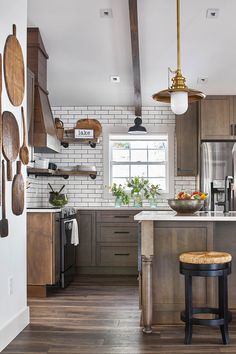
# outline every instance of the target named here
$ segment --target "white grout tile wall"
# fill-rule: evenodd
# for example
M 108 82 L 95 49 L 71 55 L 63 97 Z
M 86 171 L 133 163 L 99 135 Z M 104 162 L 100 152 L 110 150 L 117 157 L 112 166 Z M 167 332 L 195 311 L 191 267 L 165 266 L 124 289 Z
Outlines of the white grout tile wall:
M 58 167 L 82 164 L 95 165 L 98 173 L 97 177 L 94 181 L 89 177 L 72 176 L 67 180 L 57 177 L 29 177 L 30 187 L 27 191 L 27 197 L 28 207 L 49 206 L 48 200 L 49 192 L 48 182 L 50 182 L 57 191 L 64 183 L 66 185 L 65 190 L 68 196 L 69 201 L 68 206 L 79 207 L 97 207 L 114 206 L 114 199 L 104 199 L 103 193 L 104 189 L 103 180 L 103 140 L 101 136 L 101 142 L 93 149 L 86 145 L 76 144 L 70 144 L 69 148 L 61 147 L 60 154 L 42 154 L 39 156 L 49 158 L 51 162 L 56 163 Z M 59 117 L 64 123 L 65 129 L 73 128 L 79 119 L 88 118 L 93 118 L 99 120 L 103 127 L 108 125 L 112 126 L 121 125 L 128 127 L 132 125 L 135 118 L 134 111 L 134 107 L 124 106 L 82 106 L 66 107 L 52 107 L 54 118 Z M 142 107 L 142 113 L 143 125 L 148 129 L 149 126 L 159 124 L 175 125 L 175 118 L 168 105 L 158 105 L 154 107 Z M 192 177 L 174 177 L 175 194 L 183 189 L 193 191 L 196 187 L 196 178 Z

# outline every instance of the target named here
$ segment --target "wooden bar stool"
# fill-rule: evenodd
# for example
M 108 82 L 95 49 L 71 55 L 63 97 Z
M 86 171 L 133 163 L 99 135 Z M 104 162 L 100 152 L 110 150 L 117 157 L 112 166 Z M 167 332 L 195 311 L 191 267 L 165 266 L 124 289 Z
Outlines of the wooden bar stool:
M 185 344 L 191 344 L 192 340 L 192 324 L 200 325 L 220 326 L 223 344 L 229 344 L 228 323 L 232 318 L 231 314 L 228 310 L 228 300 L 227 277 L 231 272 L 231 263 L 232 257 L 229 253 L 219 252 L 187 252 L 189 253 L 184 253 L 179 256 L 180 266 L 180 273 L 185 276 L 185 311 L 181 311 L 181 320 L 185 322 Z M 192 307 L 192 276 L 209 277 L 218 277 L 218 308 L 201 307 Z M 214 319 L 195 318 L 194 314 L 208 313 L 216 315 Z

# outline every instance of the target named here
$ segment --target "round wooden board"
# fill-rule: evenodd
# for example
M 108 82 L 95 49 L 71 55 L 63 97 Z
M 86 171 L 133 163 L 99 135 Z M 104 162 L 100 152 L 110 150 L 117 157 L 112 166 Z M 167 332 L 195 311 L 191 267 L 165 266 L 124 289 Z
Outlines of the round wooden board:
M 87 118 L 89 119 L 82 119 L 77 121 L 75 129 L 93 129 L 94 131 L 95 138 L 97 138 L 101 135 L 102 131 L 102 127 L 99 121 L 95 119 L 91 119 Z
M 4 72 L 6 87 L 9 99 L 14 106 L 18 106 L 22 103 L 24 95 L 25 88 L 24 67 L 24 63 L 22 50 L 19 42 L 16 37 L 15 30 L 15 25 L 13 25 L 13 35 L 10 35 L 7 37 L 4 49 Z

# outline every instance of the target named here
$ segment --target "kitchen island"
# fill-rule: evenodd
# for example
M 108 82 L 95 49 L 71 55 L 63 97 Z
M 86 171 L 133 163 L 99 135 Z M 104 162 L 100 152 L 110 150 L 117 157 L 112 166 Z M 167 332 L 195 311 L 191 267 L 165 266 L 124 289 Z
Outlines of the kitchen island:
M 231 309 L 236 308 L 236 300 L 235 296 L 236 288 L 236 278 L 234 274 L 236 259 L 236 212 L 230 212 L 227 214 L 220 212 L 199 212 L 193 215 L 177 215 L 172 211 L 144 211 L 134 216 L 134 220 L 141 222 L 141 247 L 142 269 L 140 273 L 140 302 L 142 310 L 142 317 L 143 331 L 146 333 L 152 333 L 152 325 L 157 324 L 175 324 L 180 322 L 180 312 L 184 307 L 184 277 L 179 274 L 179 265 L 178 256 L 183 252 L 208 250 L 223 251 L 231 253 L 233 258 L 232 264 L 233 268 L 232 274 L 229 278 L 229 306 Z M 215 306 L 217 303 L 217 287 L 216 279 L 195 277 L 193 280 L 193 304 L 199 306 Z

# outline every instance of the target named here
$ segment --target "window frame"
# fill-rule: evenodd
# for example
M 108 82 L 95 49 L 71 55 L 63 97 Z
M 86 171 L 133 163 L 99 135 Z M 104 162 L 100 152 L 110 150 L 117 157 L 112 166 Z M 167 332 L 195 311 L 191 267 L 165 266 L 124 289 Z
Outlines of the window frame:
M 109 184 L 111 184 L 112 174 L 112 166 L 129 166 L 129 175 L 131 175 L 132 166 L 147 166 L 147 176 L 143 177 L 149 179 L 155 178 L 149 176 L 149 166 L 155 166 L 159 165 L 164 166 L 165 172 L 165 177 L 162 178 L 167 182 L 166 187 L 168 193 L 169 186 L 168 165 L 169 164 L 168 157 L 168 147 L 167 149 L 165 159 L 161 161 L 149 161 L 148 156 L 151 151 L 155 151 L 154 147 L 149 149 L 147 148 L 131 148 L 126 150 L 129 152 L 129 161 L 113 161 L 113 152 L 117 149 L 112 149 L 112 141 L 120 141 L 120 142 L 128 140 L 133 142 L 138 141 L 155 141 L 158 136 L 167 140 L 167 144 L 169 145 L 168 138 L 168 133 L 161 133 L 163 134 L 158 133 L 150 135 L 132 135 L 121 133 L 123 134 L 109 134 Z M 136 150 L 141 151 L 145 151 L 147 160 L 145 161 L 131 161 L 132 152 Z M 119 178 L 125 178 L 120 176 Z M 155 183 L 157 182 L 152 182 Z
M 151 138 L 159 134 L 162 135 L 166 134 L 168 138 L 168 150 L 167 163 L 168 165 L 166 170 L 167 174 L 167 178 L 168 184 L 167 188 L 168 192 L 166 193 L 161 193 L 161 199 L 172 198 L 174 194 L 174 135 L 175 127 L 172 125 L 160 124 L 162 125 L 147 125 L 146 123 L 147 130 L 152 132 L 151 133 L 145 134 L 145 138 L 150 137 Z M 111 160 L 110 137 L 112 135 L 117 136 L 121 135 L 126 136 L 126 134 L 128 139 L 132 136 L 127 133 L 129 127 L 119 126 L 108 126 L 103 128 L 103 132 L 104 166 L 104 198 L 111 199 L 112 195 L 108 188 L 110 181 L 110 158 Z M 137 134 L 137 141 L 139 136 Z

